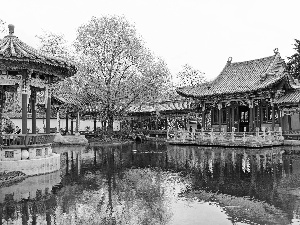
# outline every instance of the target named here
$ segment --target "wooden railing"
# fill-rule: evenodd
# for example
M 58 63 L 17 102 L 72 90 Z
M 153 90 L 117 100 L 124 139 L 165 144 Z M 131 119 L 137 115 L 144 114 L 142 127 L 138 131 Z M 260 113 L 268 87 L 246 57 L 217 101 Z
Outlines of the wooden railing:
M 0 137 L 0 145 L 3 146 L 21 146 L 40 145 L 49 144 L 53 142 L 55 135 L 56 134 L 2 134 Z
M 284 138 L 287 139 L 300 140 L 300 132 L 299 130 L 295 131 L 291 130 L 292 131 L 284 131 L 283 134 Z

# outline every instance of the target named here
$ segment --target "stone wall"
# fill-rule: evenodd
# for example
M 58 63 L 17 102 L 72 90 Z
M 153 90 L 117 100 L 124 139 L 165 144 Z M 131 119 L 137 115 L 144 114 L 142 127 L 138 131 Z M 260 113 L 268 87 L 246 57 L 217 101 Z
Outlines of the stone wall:
M 56 171 L 60 169 L 60 155 L 55 153 L 51 153 L 51 156 L 44 158 L 25 160 L 4 161 L 1 161 L 0 166 L 0 172 L 20 171 L 24 173 L 29 176 L 33 175 L 50 173 Z

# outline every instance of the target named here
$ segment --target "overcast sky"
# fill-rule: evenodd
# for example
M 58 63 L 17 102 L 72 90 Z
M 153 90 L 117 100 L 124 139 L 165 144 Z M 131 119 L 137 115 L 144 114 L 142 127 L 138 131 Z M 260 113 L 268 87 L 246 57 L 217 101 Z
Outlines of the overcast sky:
M 130 22 L 135 24 L 138 32 L 144 39 L 150 49 L 158 56 L 164 59 L 168 65 L 171 72 L 174 76 L 186 63 L 205 73 L 208 80 L 215 78 L 224 67 L 228 57 L 232 57 L 233 62 L 249 60 L 274 55 L 273 50 L 277 48 L 284 59 L 293 53 L 294 39 L 300 39 L 300 0 L 253 0 L 249 1 L 243 0 L 79 0 L 2 0 L 1 5 L 1 11 L 0 18 L 8 24 L 11 23 L 15 25 L 15 35 L 25 42 L 33 47 L 37 47 L 37 40 L 34 35 L 41 34 L 43 30 L 64 34 L 67 40 L 71 42 L 75 39 L 77 29 L 80 25 L 89 21 L 92 16 L 100 17 L 104 15 L 124 15 Z

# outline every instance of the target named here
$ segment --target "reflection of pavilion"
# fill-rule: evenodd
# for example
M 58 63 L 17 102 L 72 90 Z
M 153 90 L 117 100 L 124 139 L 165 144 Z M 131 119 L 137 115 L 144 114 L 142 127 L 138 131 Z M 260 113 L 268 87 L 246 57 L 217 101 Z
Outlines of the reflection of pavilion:
M 213 201 L 217 201 L 232 218 L 236 218 L 235 222 L 239 221 L 243 218 L 255 219 L 259 224 L 264 223 L 264 215 L 268 215 L 268 217 L 275 221 L 287 220 L 293 217 L 299 217 L 300 213 L 300 204 L 298 200 L 295 196 L 299 196 L 300 172 L 300 167 L 299 158 L 294 155 L 286 155 L 282 148 L 264 149 L 256 150 L 203 147 L 190 147 L 168 146 L 167 154 L 169 167 L 184 171 L 188 171 L 192 173 L 193 185 L 196 190 L 189 195 L 193 198 L 198 197 L 202 200 Z M 249 213 L 246 209 L 253 207 L 252 212 L 254 212 L 258 209 L 257 213 Z M 288 224 L 286 222 L 278 224 Z
M 27 199 L 34 200 L 39 195 L 46 195 L 51 193 L 52 187 L 60 183 L 61 180 L 60 175 L 60 171 L 57 171 L 52 173 L 29 177 L 19 183 L 5 187 L 0 188 L 0 203 L 4 203 L 8 200 L 12 200 L 16 202 L 22 201 L 23 199 Z
M 21 171 L 28 175 L 41 174 L 52 172 L 59 169 L 59 155 L 52 153 L 51 144 L 55 135 L 50 133 L 51 95 L 51 85 L 62 79 L 73 75 L 77 72 L 75 66 L 63 59 L 34 49 L 21 41 L 14 34 L 14 26 L 9 24 L 9 34 L 0 41 L 0 128 L 1 132 L 0 141 L 1 148 L 0 157 L 1 164 L 0 168 L 0 172 Z M 22 121 L 21 134 L 3 134 L 3 128 L 2 123 L 3 111 L 9 116 L 22 113 Z M 46 107 L 46 134 L 37 134 L 36 118 L 37 114 L 36 106 L 42 103 Z M 31 115 L 32 124 L 30 133 L 27 124 L 28 114 Z M 18 112 L 10 109 L 19 109 Z M 10 105 L 14 105 L 14 107 L 7 107 Z
M 8 187 L 4 187 L 0 188 L 0 224 L 11 221 L 16 224 L 27 224 L 30 222 L 33 224 L 38 224 L 42 221 L 46 220 L 47 222 L 51 222 L 51 210 L 55 208 L 56 203 L 54 199 L 53 191 L 60 186 L 61 179 L 60 174 L 60 170 L 55 172 L 26 178 L 26 179 L 19 183 L 12 185 Z M 46 215 L 46 218 L 43 216 Z

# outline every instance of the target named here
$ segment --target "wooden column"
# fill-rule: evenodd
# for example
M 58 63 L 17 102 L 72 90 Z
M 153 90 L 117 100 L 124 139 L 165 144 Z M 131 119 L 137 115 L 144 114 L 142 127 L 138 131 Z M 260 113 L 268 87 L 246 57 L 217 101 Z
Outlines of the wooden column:
M 94 132 L 96 132 L 96 117 L 94 117 Z
M 289 126 L 288 130 L 292 130 L 291 121 L 291 115 L 287 115 L 288 123 L 288 128 Z
M 218 106 L 218 110 L 219 116 L 218 114 L 219 126 L 219 130 L 221 133 L 222 128 L 221 130 L 222 126 L 221 121 L 222 116 L 221 111 L 222 113 L 222 103 L 219 103 Z
M 78 111 L 76 119 L 76 124 L 75 133 L 79 133 L 80 127 L 80 115 Z
M 258 100 L 258 105 L 255 107 L 257 118 L 255 126 L 259 128 L 260 130 L 261 126 L 261 117 L 262 119 L 261 114 L 261 100 Z
M 275 128 L 275 108 L 273 103 L 272 105 L 272 129 L 274 132 Z
M 68 126 L 69 122 L 68 124 L 69 120 L 68 121 L 69 117 L 68 119 L 69 112 L 67 110 L 66 115 L 66 130 L 65 131 L 67 135 L 68 131 Z
M 205 129 L 205 108 L 202 108 L 202 129 Z M 203 107 L 204 107 L 204 106 L 203 105 Z
M 71 135 L 73 135 L 73 117 L 71 120 Z
M 281 111 L 278 107 L 278 117 L 279 127 L 282 127 L 282 109 Z
M 50 125 L 51 109 L 51 97 L 50 93 L 48 93 L 48 97 L 46 98 L 48 98 L 47 102 L 46 115 L 46 134 L 50 134 Z
M 231 125 L 230 122 L 229 107 L 230 106 L 226 106 L 226 118 L 227 132 L 229 132 L 231 130 L 230 125 Z
M 250 100 L 249 105 L 249 132 L 253 131 L 254 115 L 254 109 L 253 100 Z
M 27 98 L 28 92 L 27 87 L 28 89 L 26 82 L 27 76 L 27 72 L 23 71 L 22 78 L 23 85 L 22 88 L 22 134 L 26 134 L 27 132 L 27 109 L 28 111 L 27 106 Z
M 59 109 L 57 106 L 57 131 L 55 132 L 60 133 L 60 118 Z
M 253 119 L 254 115 L 253 110 L 253 106 L 251 107 L 249 107 L 249 132 L 253 131 L 253 125 L 254 117 Z
M 46 134 L 50 134 L 50 127 L 51 111 L 51 91 L 49 87 L 46 88 L 47 94 L 47 98 L 48 98 L 47 102 L 46 115 Z M 48 79 L 48 85 L 50 85 L 52 81 L 52 77 L 49 76 Z
M 36 91 L 37 90 L 33 89 L 31 95 L 31 103 L 32 119 L 32 134 L 36 134 Z

